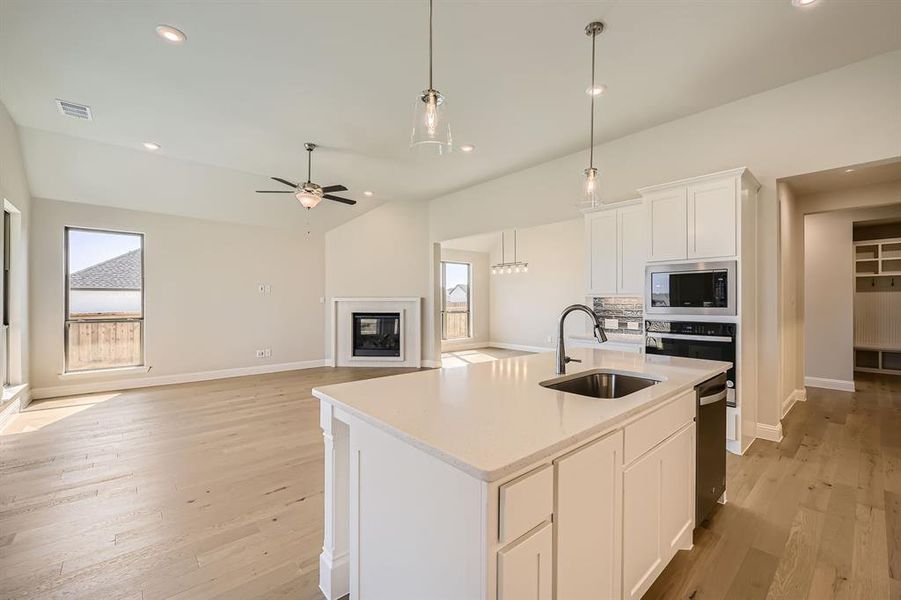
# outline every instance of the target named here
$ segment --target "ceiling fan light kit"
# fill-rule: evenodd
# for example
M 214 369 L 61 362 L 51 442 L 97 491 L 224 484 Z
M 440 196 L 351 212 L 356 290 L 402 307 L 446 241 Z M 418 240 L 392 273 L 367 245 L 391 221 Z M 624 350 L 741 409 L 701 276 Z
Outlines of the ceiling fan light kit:
M 589 165 L 584 172 L 582 208 L 589 209 L 597 207 L 600 203 L 598 190 L 599 178 L 599 173 L 593 162 L 595 99 L 601 94 L 592 92 L 597 89 L 601 89 L 595 83 L 595 69 L 596 37 L 605 30 L 604 22 L 595 21 L 588 24 L 585 28 L 585 34 L 591 38 L 591 84 L 589 88 L 590 108 Z
M 433 0 L 429 0 L 429 83 L 428 88 L 420 93 L 414 102 L 414 119 L 410 142 L 411 149 L 420 150 L 439 155 L 451 152 L 453 147 L 451 130 L 447 112 L 447 103 L 445 97 L 433 87 Z
M 355 205 L 356 201 L 333 195 L 331 192 L 347 191 L 346 187 L 342 185 L 334 185 L 323 187 L 311 181 L 311 161 L 312 153 L 318 145 L 307 141 L 305 148 L 308 153 L 308 180 L 302 184 L 297 184 L 285 179 L 273 176 L 272 179 L 295 189 L 293 190 L 257 190 L 257 193 L 293 193 L 304 208 L 311 209 L 318 205 L 322 200 L 326 199 L 350 205 Z

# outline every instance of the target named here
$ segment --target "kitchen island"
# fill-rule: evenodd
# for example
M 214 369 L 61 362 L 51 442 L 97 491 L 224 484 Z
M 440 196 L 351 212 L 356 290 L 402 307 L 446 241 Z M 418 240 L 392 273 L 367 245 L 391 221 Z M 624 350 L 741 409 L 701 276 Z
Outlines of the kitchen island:
M 583 361 L 567 367 L 570 374 L 599 369 L 654 379 L 656 384 L 616 399 L 593 398 L 542 387 L 541 383 L 555 378 L 553 353 L 542 353 L 452 369 L 442 369 L 316 388 L 325 442 L 325 533 L 320 565 L 320 586 L 329 600 L 351 593 L 351 599 L 550 600 L 556 588 L 556 598 L 640 598 L 678 549 L 691 547 L 694 521 L 695 385 L 728 370 L 729 363 L 576 348 L 570 356 Z

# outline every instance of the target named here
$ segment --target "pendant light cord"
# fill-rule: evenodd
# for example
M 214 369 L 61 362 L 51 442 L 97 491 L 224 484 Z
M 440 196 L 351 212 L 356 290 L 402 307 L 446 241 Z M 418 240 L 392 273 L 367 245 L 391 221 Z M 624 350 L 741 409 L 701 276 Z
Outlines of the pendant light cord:
M 594 145 L 593 141 L 594 131 L 595 99 L 595 55 L 596 39 L 597 31 L 592 31 L 592 46 L 591 69 L 591 80 L 590 95 L 591 99 L 590 108 L 590 145 L 589 154 L 590 154 L 589 169 L 593 168 L 593 149 Z
M 433 0 L 429 0 L 429 90 L 433 90 Z
M 307 149 L 308 155 L 308 176 L 307 183 L 311 183 L 311 159 L 312 151 L 311 149 Z

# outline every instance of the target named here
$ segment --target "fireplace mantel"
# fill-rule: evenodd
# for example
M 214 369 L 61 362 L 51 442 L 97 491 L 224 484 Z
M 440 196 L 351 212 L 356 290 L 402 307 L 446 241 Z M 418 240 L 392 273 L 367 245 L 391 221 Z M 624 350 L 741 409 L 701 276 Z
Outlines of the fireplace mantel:
M 330 314 L 331 329 L 330 334 L 331 357 L 329 361 L 330 366 L 389 367 L 422 367 L 421 354 L 421 297 L 336 297 L 331 299 Z M 352 347 L 352 314 L 365 312 L 378 313 L 400 313 L 402 357 L 353 356 Z

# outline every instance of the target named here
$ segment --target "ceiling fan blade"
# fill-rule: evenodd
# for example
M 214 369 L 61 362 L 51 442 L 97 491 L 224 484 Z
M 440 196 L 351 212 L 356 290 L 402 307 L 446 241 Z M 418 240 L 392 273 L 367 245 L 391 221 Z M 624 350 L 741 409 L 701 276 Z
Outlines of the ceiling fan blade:
M 356 201 L 328 194 L 324 194 L 323 198 L 343 203 L 350 205 L 354 205 L 357 203 Z
M 332 185 L 330 186 L 326 186 L 321 189 L 325 193 L 345 191 L 349 189 L 342 185 Z
M 274 180 L 282 183 L 291 187 L 296 188 L 298 187 L 298 184 L 293 183 L 285 179 L 284 179 L 277 177 L 272 177 L 270 178 Z
M 256 190 L 256 193 L 270 193 L 289 194 L 294 193 L 293 191 L 273 190 Z

